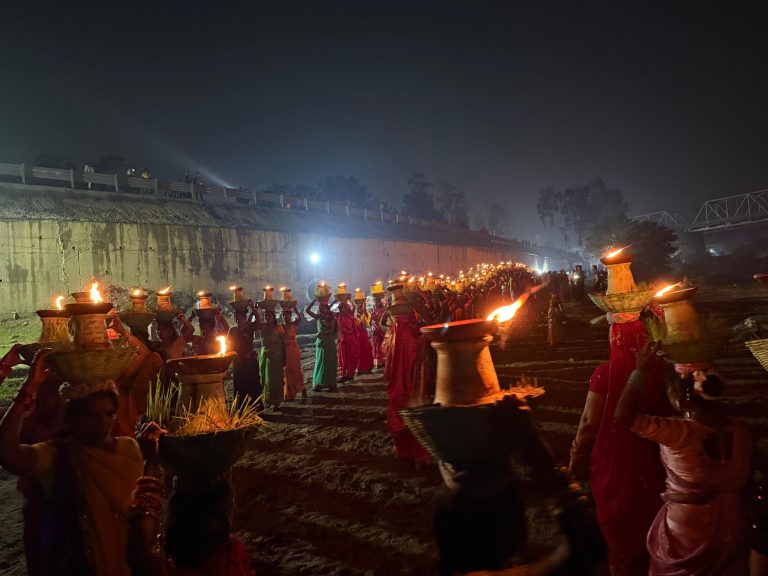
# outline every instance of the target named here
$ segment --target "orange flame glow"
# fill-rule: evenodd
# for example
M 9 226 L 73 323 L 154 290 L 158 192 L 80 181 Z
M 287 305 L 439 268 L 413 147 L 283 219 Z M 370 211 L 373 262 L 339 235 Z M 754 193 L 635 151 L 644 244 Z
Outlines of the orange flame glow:
M 226 337 L 224 336 L 217 336 L 216 339 L 219 342 L 220 346 L 219 355 L 225 355 L 227 351 L 227 346 Z
M 229 289 L 231 291 L 235 291 L 239 289 L 239 287 L 235 286 L 230 286 Z
M 62 306 L 61 302 L 63 301 L 65 297 L 60 295 L 61 296 L 57 296 L 55 300 L 55 308 L 59 310 L 62 310 Z
M 135 289 L 132 294 L 132 295 L 137 297 L 142 295 L 142 291 L 139 289 Z
M 605 258 L 608 259 L 613 258 L 617 256 L 627 248 L 630 246 L 626 246 L 611 252 L 606 255 Z
M 660 290 L 655 294 L 655 297 L 659 297 L 662 296 L 667 293 L 680 286 L 682 284 L 679 282 L 677 283 L 668 285 Z
M 169 293 L 171 289 L 171 286 L 167 286 L 167 287 L 163 289 L 158 291 L 158 294 L 163 295 L 165 295 Z
M 514 317 L 519 310 L 525 304 L 529 297 L 543 288 L 545 284 L 541 284 L 523 293 L 516 301 L 509 305 L 498 308 L 489 314 L 486 320 L 490 321 L 495 320 L 501 323 L 506 322 L 514 318 Z
M 203 290 L 199 291 L 197 295 L 200 296 L 202 296 L 206 294 L 207 293 Z
M 90 296 L 93 303 L 103 303 L 104 301 L 100 293 L 99 288 L 97 282 L 93 282 L 90 291 Z

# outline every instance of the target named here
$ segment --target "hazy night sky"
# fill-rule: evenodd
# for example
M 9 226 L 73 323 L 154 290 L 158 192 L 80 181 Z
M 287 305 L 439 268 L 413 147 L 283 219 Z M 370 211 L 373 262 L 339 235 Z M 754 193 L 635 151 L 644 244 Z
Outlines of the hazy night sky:
M 5 13 L 0 41 L 0 162 L 26 162 L 42 151 L 68 155 L 76 165 L 112 153 L 126 156 L 138 169 L 148 165 L 158 176 L 176 179 L 186 170 L 207 170 L 229 184 L 257 188 L 273 183 L 314 184 L 324 175 L 355 175 L 378 196 L 398 205 L 411 173 L 421 171 L 433 182 L 443 178 L 464 183 L 474 212 L 497 200 L 506 206 L 517 235 L 531 238 L 542 231 L 534 208 L 539 188 L 583 183 L 598 175 L 625 192 L 633 214 L 668 209 L 691 217 L 702 200 L 768 187 L 768 11 L 754 2 L 546 2 L 429 2 L 407 1 L 291 2 L 286 0 L 266 3 L 125 2 L 73 3 L 67 8 L 34 3 Z

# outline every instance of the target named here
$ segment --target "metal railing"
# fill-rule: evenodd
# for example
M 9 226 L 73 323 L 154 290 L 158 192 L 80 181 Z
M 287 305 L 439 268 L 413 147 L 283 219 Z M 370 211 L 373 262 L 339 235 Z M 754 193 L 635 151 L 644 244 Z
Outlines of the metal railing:
M 115 174 L 98 173 L 14 164 L 0 163 L 0 181 L 9 179 L 30 185 L 37 184 L 65 186 L 74 189 L 102 190 L 128 194 L 147 194 L 160 197 L 185 198 L 194 201 L 219 201 L 328 214 L 401 226 L 416 226 L 453 233 L 469 233 L 469 229 L 457 227 L 446 222 L 421 219 L 391 211 L 373 209 L 338 203 L 321 201 L 292 195 L 232 188 Z M 535 256 L 566 259 L 578 256 L 549 247 L 537 246 L 530 242 L 488 234 L 487 241 L 514 251 L 528 253 L 536 252 Z

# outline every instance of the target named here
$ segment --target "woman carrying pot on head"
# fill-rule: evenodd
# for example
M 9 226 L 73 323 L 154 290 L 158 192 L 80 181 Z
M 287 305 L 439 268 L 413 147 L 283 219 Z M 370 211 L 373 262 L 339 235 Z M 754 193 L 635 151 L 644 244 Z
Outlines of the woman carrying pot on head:
M 336 384 L 338 364 L 336 340 L 338 331 L 336 316 L 332 311 L 328 300 L 324 299 L 318 303 L 318 299 L 314 299 L 306 308 L 306 313 L 317 321 L 317 332 L 315 352 L 315 362 L 313 376 L 313 391 L 320 391 L 324 389 L 332 391 L 336 390 Z M 316 312 L 312 309 L 317 302 L 319 307 Z
M 27 481 L 38 485 L 46 501 L 39 527 L 40 533 L 39 575 L 62 575 L 130 576 L 131 572 L 125 560 L 125 547 L 128 527 L 125 515 L 131 500 L 131 493 L 143 468 L 143 459 L 135 439 L 127 437 L 114 437 L 111 432 L 117 417 L 118 399 L 112 382 L 74 387 L 66 384 L 62 389 L 67 400 L 65 418 L 68 435 L 65 439 L 32 444 L 21 444 L 20 435 L 24 415 L 34 408 L 37 391 L 49 372 L 45 362 L 51 350 L 42 350 L 33 362 L 27 379 L 0 423 L 0 465 Z
M 731 575 L 748 574 L 748 560 L 747 517 L 743 493 L 750 478 L 752 449 L 746 427 L 728 417 L 716 401 L 723 391 L 723 382 L 705 366 L 675 365 L 681 374 L 671 373 L 667 389 L 670 402 L 680 417 L 662 417 L 643 414 L 639 407 L 640 399 L 645 392 L 645 380 L 661 361 L 657 356 L 659 342 L 648 342 L 638 354 L 636 368 L 631 374 L 615 411 L 615 422 L 629 427 L 640 436 L 660 444 L 662 461 L 667 473 L 666 490 L 662 496 L 664 501 L 648 534 L 647 545 L 651 560 L 650 573 L 656 575 Z
M 242 399 L 247 396 L 255 400 L 261 398 L 262 390 L 258 356 L 253 346 L 255 335 L 258 330 L 258 311 L 249 299 L 241 306 L 237 300 L 238 306 L 233 306 L 236 325 L 230 329 L 227 337 L 228 341 L 237 355 L 233 362 L 233 391 Z M 252 309 L 248 311 L 248 304 L 252 305 Z
M 301 316 L 296 306 L 296 300 L 289 301 L 283 300 L 281 304 L 285 343 L 285 356 L 284 377 L 285 397 L 286 401 L 293 401 L 299 394 L 303 399 L 306 395 L 304 380 L 304 376 L 301 364 L 301 353 L 297 340 L 297 333 L 301 320 Z

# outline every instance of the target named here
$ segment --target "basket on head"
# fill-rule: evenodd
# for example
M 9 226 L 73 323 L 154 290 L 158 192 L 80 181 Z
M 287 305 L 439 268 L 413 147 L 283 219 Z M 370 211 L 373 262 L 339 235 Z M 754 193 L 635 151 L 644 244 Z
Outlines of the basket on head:
M 81 386 L 85 387 L 93 384 L 117 379 L 126 369 L 137 353 L 137 349 L 132 347 L 120 347 L 116 348 L 93 350 L 76 350 L 56 352 L 49 357 L 53 369 L 64 381 L 69 383 L 73 390 Z
M 768 371 L 768 338 L 765 339 L 755 340 L 745 342 L 745 344 L 762 366 L 764 369 Z
M 634 291 L 611 294 L 592 292 L 588 294 L 590 298 L 596 306 L 606 312 L 617 313 L 638 313 L 648 306 L 651 302 L 655 293 L 653 289 L 640 289 Z
M 160 309 L 155 312 L 155 316 L 158 323 L 167 324 L 171 324 L 173 320 L 183 313 L 183 309 L 179 308 L 170 310 Z
M 189 484 L 204 484 L 226 473 L 242 456 L 245 452 L 247 438 L 252 429 L 248 428 L 239 429 L 188 436 L 162 435 L 159 441 L 159 457 L 164 464 L 169 467 L 182 483 Z
M 155 314 L 148 312 L 141 313 L 139 312 L 125 312 L 120 314 L 121 321 L 128 326 L 133 334 L 140 333 L 146 333 L 150 324 L 155 320 Z
M 484 462 L 508 458 L 520 443 L 528 442 L 533 431 L 531 427 L 530 412 L 525 403 L 513 395 L 509 395 L 492 404 L 458 407 L 426 406 L 403 410 L 401 414 L 407 426 L 434 459 L 448 462 L 463 469 L 467 469 Z

